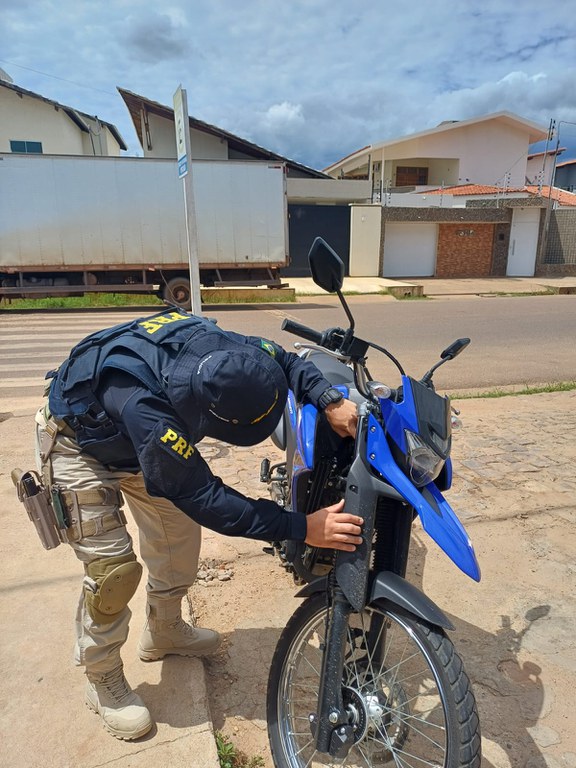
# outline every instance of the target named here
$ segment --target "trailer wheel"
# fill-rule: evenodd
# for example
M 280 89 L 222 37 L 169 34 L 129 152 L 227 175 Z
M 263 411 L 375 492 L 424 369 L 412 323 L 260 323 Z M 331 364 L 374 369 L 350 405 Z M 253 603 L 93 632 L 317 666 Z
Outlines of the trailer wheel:
M 191 310 L 191 292 L 189 279 L 185 277 L 174 277 L 168 281 L 163 290 L 163 299 L 169 303 L 173 304 L 186 310 Z

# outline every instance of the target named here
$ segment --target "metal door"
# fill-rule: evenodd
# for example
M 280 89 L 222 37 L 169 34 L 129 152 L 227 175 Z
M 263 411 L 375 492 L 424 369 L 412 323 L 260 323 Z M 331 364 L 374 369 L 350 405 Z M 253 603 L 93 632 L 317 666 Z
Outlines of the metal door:
M 528 208 L 514 208 L 510 236 L 506 276 L 534 276 L 540 219 L 540 209 L 533 207 Z
M 281 274 L 286 276 L 299 277 L 309 276 L 310 272 L 307 258 L 310 247 L 317 236 L 323 237 L 326 241 L 338 254 L 344 263 L 345 267 L 345 274 L 349 275 L 350 221 L 350 211 L 349 206 L 304 205 L 290 204 L 288 208 L 289 222 L 289 245 L 290 263 L 288 267 L 281 270 Z

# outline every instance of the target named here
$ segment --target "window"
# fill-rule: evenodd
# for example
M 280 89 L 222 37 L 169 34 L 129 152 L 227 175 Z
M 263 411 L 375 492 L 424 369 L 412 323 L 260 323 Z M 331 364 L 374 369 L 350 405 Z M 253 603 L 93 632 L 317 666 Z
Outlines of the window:
M 10 143 L 11 152 L 16 153 L 42 153 L 42 143 L 33 141 L 15 141 L 11 140 Z
M 428 168 L 424 167 L 414 167 L 398 166 L 396 170 L 396 186 L 409 186 L 428 185 Z

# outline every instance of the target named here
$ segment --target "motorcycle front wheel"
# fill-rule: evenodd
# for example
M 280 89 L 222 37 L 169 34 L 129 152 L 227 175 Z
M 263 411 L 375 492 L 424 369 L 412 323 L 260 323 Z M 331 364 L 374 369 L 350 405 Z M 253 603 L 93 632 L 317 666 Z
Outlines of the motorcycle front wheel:
M 423 768 L 480 768 L 480 731 L 474 696 L 460 658 L 443 631 L 399 610 L 385 601 L 377 601 L 359 613 L 351 613 L 348 625 L 342 686 L 343 699 L 349 722 L 354 727 L 354 743 L 344 761 L 317 752 L 310 719 L 316 716 L 327 618 L 326 595 L 320 594 L 307 599 L 292 616 L 279 639 L 272 662 L 268 684 L 267 715 L 270 744 L 276 768 L 313 768 L 320 766 Z

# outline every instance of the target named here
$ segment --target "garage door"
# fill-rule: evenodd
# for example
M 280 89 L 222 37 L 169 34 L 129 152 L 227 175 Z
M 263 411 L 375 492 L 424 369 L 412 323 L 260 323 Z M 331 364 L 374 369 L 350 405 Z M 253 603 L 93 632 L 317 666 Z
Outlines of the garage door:
M 433 276 L 435 272 L 437 237 L 437 224 L 431 223 L 386 222 L 385 229 L 383 268 L 383 276 L 390 277 Z

